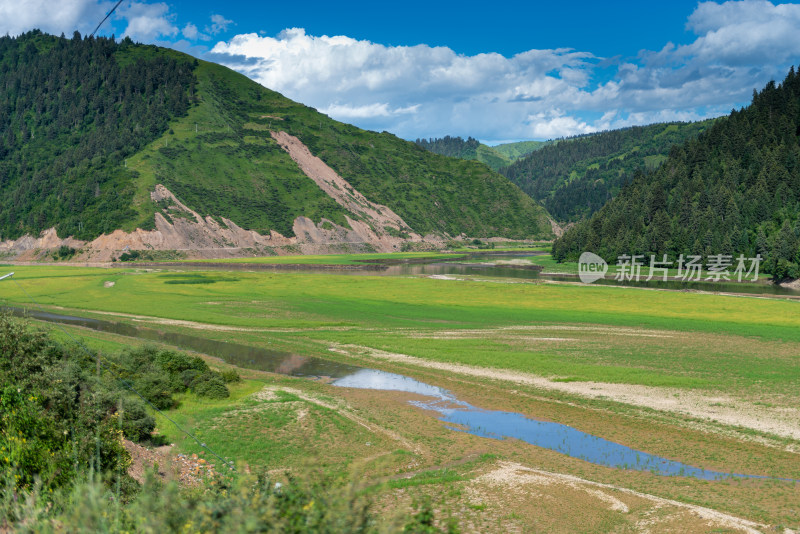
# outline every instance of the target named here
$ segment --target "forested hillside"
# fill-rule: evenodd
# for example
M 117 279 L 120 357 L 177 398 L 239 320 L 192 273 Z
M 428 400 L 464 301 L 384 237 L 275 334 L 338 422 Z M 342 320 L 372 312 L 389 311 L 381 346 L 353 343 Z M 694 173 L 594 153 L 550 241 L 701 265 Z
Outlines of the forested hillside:
M 542 202 L 554 218 L 564 222 L 580 220 L 591 215 L 617 194 L 621 187 L 632 180 L 635 172 L 655 169 L 665 160 L 672 146 L 695 137 L 710 125 L 710 121 L 695 123 L 671 123 L 621 129 L 568 139 L 543 147 L 500 171 L 532 197 Z
M 387 133 L 370 132 L 335 121 L 307 106 L 294 102 L 222 66 L 200 61 L 172 50 L 103 38 L 59 38 L 36 31 L 17 37 L 0 39 L 0 240 L 35 234 L 54 226 L 60 236 L 90 240 L 114 230 L 153 229 L 156 212 L 169 216 L 149 195 L 161 183 L 203 217 L 228 218 L 244 229 L 266 234 L 273 230 L 291 238 L 295 219 L 303 215 L 318 223 L 324 218 L 347 227 L 346 216 L 357 219 L 315 184 L 269 134 L 283 130 L 300 139 L 309 149 L 371 201 L 388 206 L 420 234 L 521 237 L 545 237 L 551 234 L 545 210 L 502 176 L 477 163 L 440 157 Z
M 0 200 L 0 238 L 14 238 L 55 226 L 61 234 L 87 238 L 119 228 L 134 215 L 131 207 L 134 191 L 133 175 L 124 168 L 124 160 L 167 130 L 169 120 L 187 113 L 194 84 L 194 62 L 190 57 L 163 53 L 137 57 L 134 62 L 122 59 L 131 48 L 140 48 L 127 39 L 118 44 L 105 37 L 82 39 L 77 32 L 72 39 L 57 38 L 34 31 L 17 38 L 0 37 Z
M 429 151 L 437 154 L 460 159 L 480 161 L 492 169 L 497 171 L 517 160 L 551 142 L 527 141 L 508 143 L 490 147 L 471 137 L 465 140 L 460 137 L 445 136 L 444 138 L 426 139 L 416 139 L 416 144 Z
M 584 249 L 593 251 L 612 261 L 620 254 L 699 254 L 707 257 L 712 254 L 745 254 L 748 258 L 760 253 L 765 259 L 764 268 L 778 278 L 799 276 L 800 209 L 800 78 L 793 67 L 782 84 L 771 82 L 760 92 L 754 92 L 752 103 L 747 108 L 732 111 L 728 117 L 718 120 L 700 137 L 673 148 L 664 164 L 655 172 L 638 174 L 632 182 L 589 220 L 575 226 L 554 244 L 553 254 L 559 260 L 576 258 Z

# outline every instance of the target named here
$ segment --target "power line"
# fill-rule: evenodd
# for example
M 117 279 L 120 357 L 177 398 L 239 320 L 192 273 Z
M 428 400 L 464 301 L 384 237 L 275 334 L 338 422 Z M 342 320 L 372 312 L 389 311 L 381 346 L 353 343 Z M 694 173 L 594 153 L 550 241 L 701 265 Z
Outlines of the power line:
M 115 6 L 106 15 L 101 21 L 90 35 L 91 36 L 93 36 L 102 25 L 113 13 L 122 2 L 124 0 L 119 0 Z
M 181 432 L 192 439 L 202 448 L 208 451 L 225 465 L 235 471 L 234 461 L 227 461 L 207 445 L 158 408 L 135 389 L 131 383 L 103 363 L 98 352 L 96 356 L 79 340 L 74 337 L 59 323 L 54 323 L 66 336 L 82 349 L 89 358 L 96 359 L 98 365 L 106 371 L 115 375 L 126 388 L 137 396 L 154 410 L 177 428 Z M 14 273 L 11 273 L 0 278 L 2 280 L 7 278 L 11 279 L 41 312 L 46 314 L 47 312 L 21 284 L 15 279 L 11 278 Z

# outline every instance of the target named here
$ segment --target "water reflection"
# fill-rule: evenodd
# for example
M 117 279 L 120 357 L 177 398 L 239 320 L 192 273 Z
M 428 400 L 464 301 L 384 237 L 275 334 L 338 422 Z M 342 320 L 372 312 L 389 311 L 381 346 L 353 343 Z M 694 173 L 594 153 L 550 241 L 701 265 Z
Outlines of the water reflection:
M 512 438 L 596 464 L 617 468 L 651 472 L 658 475 L 671 476 L 688 476 L 706 480 L 713 480 L 729 478 L 768 478 L 756 476 L 724 473 L 695 467 L 630 448 L 558 423 L 532 419 L 518 413 L 481 409 L 459 400 L 449 391 L 417 381 L 409 377 L 381 371 L 364 369 L 353 374 L 334 381 L 333 385 L 342 387 L 409 392 L 431 397 L 432 401 L 409 401 L 412 405 L 439 413 L 441 420 L 449 424 L 448 428 L 487 438 L 498 439 Z
M 352 374 L 361 368 L 352 365 L 319 358 L 305 356 L 283 351 L 279 351 L 227 342 L 213 340 L 202 337 L 110 321 L 64 315 L 32 310 L 23 310 L 19 308 L 5 308 L 17 316 L 26 315 L 34 319 L 88 328 L 99 331 L 164 343 L 184 349 L 191 350 L 218 357 L 233 365 L 253 369 L 301 377 L 326 377 L 337 378 Z
M 320 265 L 283 265 L 221 263 L 210 265 L 185 263 L 178 265 L 162 265 L 160 269 L 197 270 L 206 271 L 211 270 L 252 271 L 309 272 L 339 275 L 366 276 L 436 276 L 501 278 L 523 281 L 543 280 L 541 281 L 579 282 L 577 275 L 540 273 L 540 267 L 532 264 L 510 264 L 501 262 L 509 260 L 527 260 L 542 253 L 482 253 L 456 256 L 451 260 L 438 258 L 426 262 L 423 258 L 407 262 L 387 261 L 383 263 L 377 260 L 355 266 L 322 269 Z M 800 291 L 769 283 L 751 283 L 694 281 L 686 282 L 678 280 L 618 281 L 611 276 L 593 283 L 597 285 L 612 285 L 677 290 L 688 290 L 782 296 L 800 296 Z
M 432 398 L 426 401 L 410 401 L 413 405 L 439 413 L 440 419 L 449 424 L 447 428 L 493 439 L 512 438 L 601 465 L 618 468 L 652 472 L 659 475 L 688 476 L 709 480 L 728 478 L 768 478 L 748 475 L 723 473 L 694 467 L 627 447 L 558 423 L 536 420 L 518 413 L 480 409 L 458 399 L 449 391 L 405 376 L 312 357 L 225 342 L 121 323 L 36 311 L 27 311 L 17 308 L 5 308 L 18 316 L 25 315 L 35 319 L 84 327 L 100 331 L 161 342 L 218 357 L 236 366 L 301 377 L 329 377 L 335 379 L 332 384 L 339 387 L 407 392 Z

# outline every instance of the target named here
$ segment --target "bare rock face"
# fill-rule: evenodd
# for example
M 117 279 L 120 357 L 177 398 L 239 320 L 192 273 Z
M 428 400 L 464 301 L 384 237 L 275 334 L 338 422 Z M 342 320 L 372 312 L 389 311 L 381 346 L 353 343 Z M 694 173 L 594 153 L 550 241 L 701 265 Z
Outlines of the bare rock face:
M 35 260 L 42 251 L 47 251 L 60 248 L 61 246 L 65 246 L 76 249 L 81 248 L 87 243 L 70 237 L 63 239 L 59 238 L 54 227 L 42 232 L 38 238 L 28 235 L 23 236 L 16 240 L 8 240 L 0 242 L 0 254 L 11 257 L 17 260 Z
M 386 206 L 371 202 L 319 158 L 313 155 L 301 141 L 285 132 L 269 132 L 272 136 L 297 164 L 301 170 L 327 194 L 351 214 L 345 218 L 349 227 L 340 226 L 325 218 L 317 223 L 306 217 L 297 217 L 293 224 L 294 237 L 286 237 L 274 231 L 266 235 L 244 229 L 225 217 L 202 216 L 184 204 L 162 184 L 157 185 L 151 195 L 152 200 L 165 207 L 155 214 L 155 230 L 116 231 L 100 236 L 89 243 L 71 238 L 60 239 L 54 228 L 46 230 L 37 239 L 31 236 L 0 242 L 0 253 L 23 261 L 42 259 L 48 251 L 65 245 L 81 251 L 74 260 L 84 262 L 108 262 L 125 251 L 142 250 L 180 251 L 193 258 L 219 258 L 249 255 L 267 250 L 277 254 L 317 254 L 335 252 L 399 251 L 405 242 L 440 246 L 444 244 L 444 237 L 431 235 L 423 237 L 413 231 L 402 218 Z
M 374 203 L 369 200 L 319 158 L 313 155 L 299 139 L 283 131 L 270 131 L 271 136 L 290 156 L 298 164 L 299 168 L 327 194 L 354 217 L 347 217 L 347 221 L 354 234 L 364 243 L 369 243 L 376 251 L 389 252 L 399 250 L 403 243 L 429 241 L 433 236 L 424 238 L 412 230 L 401 217 L 386 206 Z M 443 244 L 442 238 L 433 238 L 434 243 Z M 402 234 L 408 237 L 398 237 Z M 302 235 L 295 231 L 297 236 Z
M 133 233 L 120 230 L 102 235 L 89 243 L 71 238 L 60 239 L 54 227 L 44 231 L 38 238 L 31 236 L 0 242 L 0 253 L 19 261 L 34 261 L 43 258 L 50 251 L 65 245 L 80 250 L 74 260 L 84 262 L 108 262 L 125 251 L 142 250 L 163 250 L 184 252 L 188 258 L 221 258 L 251 255 L 256 251 L 268 250 L 278 254 L 287 253 L 317 254 L 335 252 L 397 251 L 402 240 L 375 231 L 365 222 L 348 219 L 349 229 L 323 218 L 318 224 L 306 217 L 296 217 L 293 226 L 294 237 L 286 237 L 274 231 L 266 235 L 250 230 L 245 230 L 229 219 L 220 217 L 222 224 L 210 216 L 204 218 L 181 202 L 164 185 L 158 184 L 150 196 L 153 200 L 167 206 L 162 212 L 155 215 L 155 230 L 136 229 Z

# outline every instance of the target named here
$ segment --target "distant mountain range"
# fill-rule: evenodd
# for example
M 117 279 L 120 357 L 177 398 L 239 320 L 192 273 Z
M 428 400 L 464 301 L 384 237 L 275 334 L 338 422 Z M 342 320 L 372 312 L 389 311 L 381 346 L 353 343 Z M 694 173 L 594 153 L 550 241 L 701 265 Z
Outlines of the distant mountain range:
M 489 147 L 472 138 L 448 137 L 427 140 L 419 139 L 415 142 L 427 150 L 452 157 L 480 161 L 503 174 L 533 198 L 542 203 L 556 220 L 567 223 L 583 219 L 591 215 L 617 194 L 622 186 L 631 181 L 636 171 L 653 171 L 665 160 L 672 146 L 695 137 L 708 128 L 713 120 L 693 123 L 667 123 L 621 129 L 546 142 L 526 141 Z
M 482 143 L 471 137 L 466 138 L 445 136 L 444 138 L 416 139 L 416 144 L 429 151 L 441 155 L 462 159 L 480 161 L 497 172 L 502 168 L 547 145 L 556 143 L 556 141 L 525 141 L 501 144 L 491 147 Z
M 713 120 L 693 123 L 664 123 L 620 129 L 567 139 L 544 147 L 505 167 L 499 171 L 545 206 L 555 219 L 562 222 L 574 222 L 590 216 L 618 193 L 621 187 L 630 182 L 637 172 L 648 172 L 657 169 L 666 159 L 673 146 L 695 138 L 712 124 Z

